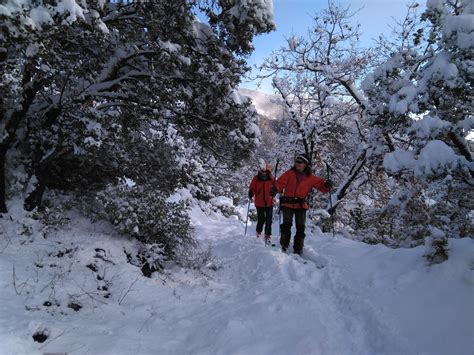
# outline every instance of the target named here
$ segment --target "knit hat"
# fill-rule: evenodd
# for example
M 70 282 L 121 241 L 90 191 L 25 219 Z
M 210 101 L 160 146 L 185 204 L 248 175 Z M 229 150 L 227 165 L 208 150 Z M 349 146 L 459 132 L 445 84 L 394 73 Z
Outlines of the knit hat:
M 258 162 L 259 163 L 258 166 L 258 170 L 261 171 L 270 171 L 270 167 L 263 159 L 259 159 Z
M 309 164 L 309 159 L 307 155 L 303 153 L 299 154 L 295 157 L 295 160 L 301 160 L 305 161 L 306 164 Z

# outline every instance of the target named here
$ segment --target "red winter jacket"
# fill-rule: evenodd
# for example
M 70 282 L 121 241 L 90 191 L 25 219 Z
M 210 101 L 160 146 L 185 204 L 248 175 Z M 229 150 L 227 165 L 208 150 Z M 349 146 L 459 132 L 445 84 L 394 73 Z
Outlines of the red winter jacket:
M 274 179 L 268 167 L 267 171 L 269 179 L 265 180 L 260 180 L 258 174 L 254 176 L 250 184 L 249 188 L 249 192 L 252 192 L 254 196 L 254 202 L 256 207 L 269 207 L 274 205 L 274 198 L 270 194 L 270 190 L 274 184 Z
M 297 178 L 297 173 L 294 167 L 283 174 L 276 182 L 276 187 L 278 192 L 282 192 L 284 189 L 284 194 L 281 201 L 281 206 L 283 207 L 308 209 L 308 205 L 305 199 L 310 192 L 312 188 L 315 188 L 322 192 L 328 192 L 331 190 L 324 186 L 325 180 L 315 175 L 303 173 L 298 183 Z M 285 198 L 295 198 L 299 199 L 298 202 L 293 203 L 285 202 Z

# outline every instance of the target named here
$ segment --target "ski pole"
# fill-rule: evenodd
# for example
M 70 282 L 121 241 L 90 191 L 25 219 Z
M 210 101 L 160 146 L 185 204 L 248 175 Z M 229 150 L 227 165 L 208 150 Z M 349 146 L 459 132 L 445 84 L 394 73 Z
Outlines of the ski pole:
M 331 190 L 329 191 L 330 195 L 330 201 L 329 199 L 330 205 L 330 213 L 331 219 L 332 233 L 333 237 L 335 237 L 334 226 L 334 218 L 333 213 L 334 213 L 333 209 L 332 200 L 332 194 Z M 327 178 L 329 181 L 330 177 L 330 167 L 328 163 L 326 162 L 325 162 L 327 170 Z
M 273 186 L 275 186 L 276 181 L 277 177 L 277 174 L 279 162 L 279 158 L 278 157 L 276 162 L 274 176 Z
M 273 187 L 275 187 L 277 176 L 279 162 L 279 158 L 277 158 L 275 168 L 274 174 Z M 280 224 L 279 222 L 278 228 L 280 228 Z M 280 212 L 278 209 L 278 214 L 280 214 Z
M 244 236 L 246 236 L 247 227 L 248 223 L 249 212 L 250 204 L 251 199 L 249 197 L 248 202 L 247 213 L 245 227 L 245 231 Z

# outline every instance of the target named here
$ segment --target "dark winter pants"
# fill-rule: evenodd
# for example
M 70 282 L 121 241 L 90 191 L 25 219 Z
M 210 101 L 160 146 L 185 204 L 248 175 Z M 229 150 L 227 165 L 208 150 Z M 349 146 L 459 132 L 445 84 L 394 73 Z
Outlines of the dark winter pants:
M 283 222 L 280 227 L 281 227 L 281 234 L 280 243 L 283 249 L 287 249 L 289 245 L 291 238 L 291 231 L 293 216 L 295 217 L 296 227 L 296 234 L 294 238 L 294 252 L 301 254 L 304 246 L 305 230 L 306 213 L 306 209 L 302 208 L 295 209 L 286 207 L 282 207 L 281 212 L 283 215 Z
M 265 235 L 271 235 L 272 229 L 271 231 L 272 223 L 273 207 L 271 206 L 269 207 L 257 207 L 257 222 L 256 231 L 257 233 L 261 233 L 263 229 L 264 224 L 265 226 Z

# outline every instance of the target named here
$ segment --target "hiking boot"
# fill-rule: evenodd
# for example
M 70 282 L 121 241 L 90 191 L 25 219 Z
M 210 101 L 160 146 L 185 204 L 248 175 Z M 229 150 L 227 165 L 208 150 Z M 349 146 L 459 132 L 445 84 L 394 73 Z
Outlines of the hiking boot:
M 259 239 L 261 235 L 261 233 L 257 232 L 256 233 L 256 239 Z
M 287 247 L 283 247 L 282 245 L 281 251 L 284 253 L 288 252 L 287 251 Z
M 294 253 L 301 256 L 303 252 L 303 250 L 294 250 Z
M 266 235 L 265 234 L 264 239 L 265 246 L 271 245 L 271 237 L 270 235 Z

